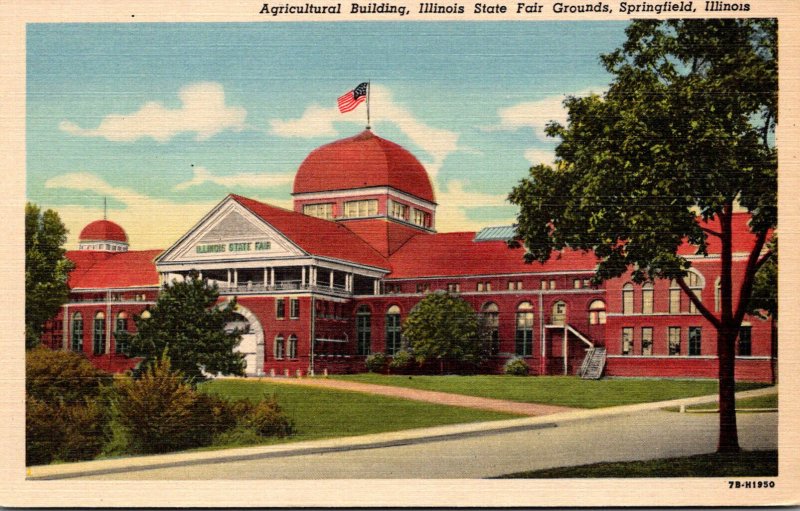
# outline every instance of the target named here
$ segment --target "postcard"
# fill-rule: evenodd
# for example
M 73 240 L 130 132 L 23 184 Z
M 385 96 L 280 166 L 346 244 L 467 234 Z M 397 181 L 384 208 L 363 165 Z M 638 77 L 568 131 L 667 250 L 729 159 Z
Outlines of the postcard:
M 789 2 L 759 0 L 346 2 L 293 0 L 280 2 L 5 3 L 2 8 L 4 172 L 2 271 L 7 286 L 2 315 L 3 426 L 2 505 L 32 507 L 479 507 L 796 505 L 798 473 L 795 382 L 796 255 L 784 249 L 778 273 L 778 245 L 795 246 L 795 159 L 796 7 Z

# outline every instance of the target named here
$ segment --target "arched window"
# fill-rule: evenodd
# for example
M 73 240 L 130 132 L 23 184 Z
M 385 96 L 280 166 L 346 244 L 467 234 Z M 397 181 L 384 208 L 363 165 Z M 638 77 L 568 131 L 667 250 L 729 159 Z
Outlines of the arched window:
M 496 355 L 499 351 L 499 310 L 497 305 L 492 302 L 488 302 L 482 308 L 482 318 L 489 337 L 491 354 Z
M 557 301 L 559 302 L 554 303 L 552 307 L 551 324 L 556 325 L 564 325 L 566 321 L 566 315 L 567 307 L 566 303 L 562 301 Z
M 532 355 L 533 336 L 533 308 L 530 302 L 521 302 L 517 308 L 516 317 L 515 348 L 516 355 L 521 356 L 528 356 Z
M 279 335 L 275 337 L 274 350 L 274 355 L 275 359 L 284 359 L 284 343 L 285 341 L 283 336 Z
M 629 315 L 633 314 L 634 300 L 634 288 L 632 283 L 626 283 L 622 289 L 622 313 L 625 315 Z
M 126 354 L 128 350 L 127 344 L 123 334 L 127 333 L 128 325 L 128 315 L 125 311 L 118 313 L 115 324 L 115 329 L 114 333 L 115 341 L 115 351 L 119 354 Z
M 99 312 L 95 315 L 93 329 L 93 355 L 99 355 L 105 353 L 105 332 L 106 326 L 105 315 L 101 312 Z
M 393 305 L 387 310 L 385 319 L 386 341 L 386 353 L 389 355 L 394 355 L 401 347 L 401 336 L 400 313 L 400 309 L 397 305 Z
M 692 293 L 696 296 L 698 300 L 701 300 L 701 293 L 704 286 L 704 280 L 700 274 L 694 270 L 690 270 L 687 275 L 687 286 L 691 289 Z M 689 299 L 689 307 L 688 309 L 689 313 L 698 313 L 697 309 L 694 303 Z
M 297 359 L 297 336 L 293 334 L 288 337 L 288 342 L 287 357 L 290 359 Z
M 652 314 L 654 310 L 653 307 L 653 284 L 650 282 L 646 282 L 642 287 L 642 314 Z
M 363 305 L 358 308 L 356 315 L 357 345 L 357 354 L 363 356 L 371 354 L 371 310 L 367 305 Z
M 591 325 L 606 324 L 606 310 L 605 303 L 601 300 L 595 300 L 590 303 L 589 308 L 589 321 Z
M 72 316 L 71 335 L 71 347 L 72 351 L 79 352 L 83 351 L 83 338 L 84 332 L 83 321 L 81 313 L 77 312 Z
M 669 314 L 676 314 L 680 313 L 681 309 L 681 303 L 680 296 L 681 290 L 678 285 L 676 280 L 671 280 L 670 284 L 669 293 Z

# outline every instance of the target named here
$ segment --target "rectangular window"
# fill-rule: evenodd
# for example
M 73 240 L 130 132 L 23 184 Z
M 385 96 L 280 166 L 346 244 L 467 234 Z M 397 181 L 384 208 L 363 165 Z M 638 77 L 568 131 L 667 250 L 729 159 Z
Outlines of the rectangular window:
M 622 312 L 625 315 L 629 315 L 633 314 L 634 302 L 634 294 L 633 287 L 630 283 L 625 285 L 628 286 L 623 288 L 622 299 L 623 297 Z
M 688 332 L 688 356 L 697 356 L 701 355 L 702 331 L 701 327 L 689 327 Z
M 484 290 L 484 284 L 482 283 L 477 283 L 476 290 L 479 292 L 483 292 Z
M 641 354 L 644 356 L 652 356 L 653 334 L 653 327 L 642 327 L 641 334 L 642 334 L 641 345 Z
M 633 328 L 629 327 L 624 327 L 622 330 L 622 355 L 628 355 L 632 354 L 633 350 Z
M 516 288 L 517 290 L 521 290 L 523 289 L 523 285 L 522 281 L 517 281 L 516 284 Z
M 752 326 L 742 326 L 740 329 L 737 343 L 738 351 L 738 356 L 751 356 L 752 350 L 752 342 L 751 338 L 752 332 Z
M 293 319 L 298 319 L 300 314 L 300 308 L 299 299 L 291 299 L 290 302 L 290 318 Z
M 591 279 L 583 279 L 583 286 L 584 288 L 588 288 L 591 287 Z
M 652 287 L 648 288 L 646 287 L 642 289 L 642 314 L 653 314 L 653 291 Z
M 417 284 L 416 287 L 416 292 L 418 293 L 422 293 L 429 292 L 430 290 L 430 285 L 428 284 Z
M 389 215 L 394 218 L 396 218 L 404 220 L 408 220 L 409 214 L 409 208 L 407 205 L 394 201 L 390 201 Z
M 377 199 L 369 199 L 367 200 L 349 201 L 344 203 L 344 216 L 350 218 L 366 217 L 371 216 L 376 216 L 378 211 L 378 203 Z
M 549 283 L 549 287 L 551 290 L 555 290 L 556 288 L 556 280 L 550 280 Z
M 276 359 L 284 359 L 284 337 L 277 337 L 275 341 L 275 345 L 274 354 Z
M 364 356 L 371 354 L 371 315 L 367 312 L 363 312 L 359 311 L 356 318 L 357 338 L 357 346 L 358 354 Z
M 280 298 L 276 300 L 276 319 L 284 319 L 285 317 L 285 299 L 281 298 Z
M 94 319 L 93 342 L 93 355 L 99 355 L 105 352 L 105 343 L 104 339 L 105 323 L 105 319 Z
M 430 214 L 415 208 L 413 210 L 412 222 L 417 225 L 425 227 L 430 227 Z
M 580 279 L 574 279 L 573 282 L 573 288 L 576 289 L 580 289 L 582 286 L 582 280 Z
M 515 342 L 515 354 L 519 356 L 529 356 L 532 354 L 533 312 L 523 312 L 517 314 Z
M 674 314 L 680 313 L 680 301 L 681 303 L 680 297 L 681 289 L 669 289 L 669 313 Z
M 669 327 L 668 332 L 668 354 L 671 356 L 676 356 L 680 355 L 680 350 L 681 338 L 680 327 Z
M 492 286 L 491 282 L 486 282 L 485 284 L 485 288 L 487 292 L 492 290 Z
M 448 292 L 451 293 L 456 293 L 460 292 L 460 284 L 458 283 L 452 283 L 448 284 Z
M 308 204 L 303 206 L 303 213 L 306 215 L 326 219 L 333 219 L 333 203 L 324 203 L 320 204 Z
M 694 303 L 690 299 L 688 307 L 689 313 L 693 313 L 694 314 L 698 312 L 696 307 Z M 692 291 L 699 301 L 701 296 L 699 289 L 693 289 Z
M 544 280 L 542 280 L 540 284 L 540 289 L 543 290 L 547 290 L 548 288 L 548 282 Z
M 513 281 L 509 281 L 508 284 L 508 290 L 514 290 L 515 284 Z
M 121 354 L 125 354 L 128 349 L 127 344 L 124 339 L 125 335 L 123 335 L 127 333 L 127 319 L 118 317 L 116 321 L 115 336 L 115 347 L 116 353 Z
M 297 339 L 295 335 L 291 335 L 288 340 L 288 347 L 287 354 L 289 359 L 297 359 Z

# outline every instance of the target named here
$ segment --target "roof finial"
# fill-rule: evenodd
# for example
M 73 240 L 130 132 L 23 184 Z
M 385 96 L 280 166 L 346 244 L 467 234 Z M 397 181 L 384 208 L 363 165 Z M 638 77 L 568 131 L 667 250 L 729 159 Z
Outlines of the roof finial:
M 104 214 L 103 219 L 106 220 L 107 220 L 107 197 L 104 197 Z

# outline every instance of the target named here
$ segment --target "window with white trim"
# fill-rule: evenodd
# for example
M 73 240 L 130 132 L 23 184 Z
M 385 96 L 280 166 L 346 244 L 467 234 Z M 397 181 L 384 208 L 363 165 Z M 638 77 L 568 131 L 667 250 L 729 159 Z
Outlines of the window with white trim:
M 401 344 L 402 340 L 401 335 L 400 308 L 396 305 L 393 305 L 387 310 L 385 318 L 386 346 L 386 351 L 387 355 L 393 355 L 401 349 Z
M 284 359 L 284 337 L 280 335 L 275 337 L 274 351 L 274 355 L 275 359 Z
M 487 330 L 490 343 L 490 350 L 492 355 L 496 355 L 499 351 L 499 310 L 497 304 L 490 302 L 483 306 L 482 311 L 484 326 Z
M 297 336 L 293 334 L 288 337 L 288 341 L 287 356 L 290 359 L 297 359 Z
M 519 356 L 531 356 L 533 344 L 533 307 L 530 302 L 521 302 L 517 308 L 516 319 L 515 344 L 515 354 Z
M 633 284 L 629 283 L 623 284 L 622 293 L 622 315 L 629 315 L 633 314 L 634 300 L 634 289 Z
M 669 291 L 669 314 L 677 314 L 681 312 L 681 301 L 680 297 L 681 291 L 680 287 L 678 285 L 676 280 L 671 280 Z
M 318 204 L 307 204 L 303 206 L 303 213 L 306 215 L 324 219 L 330 220 L 334 218 L 333 211 L 333 203 L 322 203 Z
M 699 274 L 694 271 L 690 271 L 687 276 L 687 282 L 688 286 L 693 294 L 697 297 L 698 301 L 702 300 L 701 299 L 701 293 L 703 284 L 702 279 Z M 689 299 L 688 309 L 689 313 L 698 313 L 697 308 L 693 301 Z
M 628 355 L 632 354 L 633 350 L 633 327 L 623 327 L 622 330 L 621 355 Z
M 76 312 L 72 317 L 71 334 L 71 347 L 72 351 L 79 352 L 83 351 L 83 320 L 80 312 Z
M 414 208 L 413 207 L 412 223 L 419 226 L 426 227 L 430 227 L 430 221 L 431 215 L 424 211 Z
M 93 337 L 93 355 L 99 355 L 105 353 L 105 336 L 106 322 L 104 313 L 98 312 L 95 316 L 94 320 Z
M 680 327 L 668 327 L 668 354 L 671 356 L 679 356 L 680 352 L 681 336 Z
M 589 321 L 590 325 L 606 324 L 606 307 L 604 301 L 600 300 L 595 300 L 590 303 L 589 308 Z
M 349 201 L 344 203 L 344 217 L 353 218 L 375 216 L 378 214 L 378 203 L 377 199 L 369 199 L 365 200 Z
M 642 314 L 653 314 L 653 301 L 654 295 L 653 284 L 647 281 L 642 287 Z
M 641 332 L 641 354 L 644 356 L 652 356 L 653 336 L 653 327 L 642 327 Z
M 688 356 L 697 356 L 701 355 L 702 333 L 701 327 L 689 327 L 688 332 Z
M 409 217 L 409 206 L 390 199 L 389 204 L 389 216 L 395 218 L 401 219 L 407 221 Z

